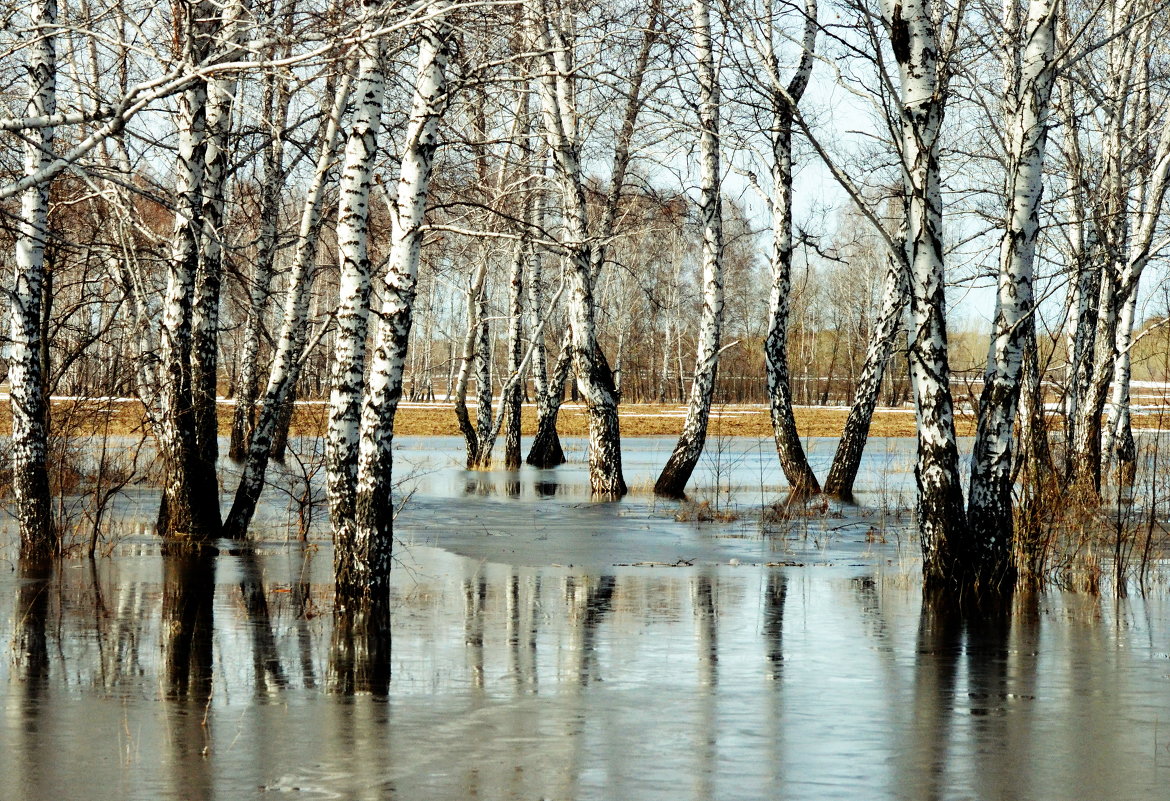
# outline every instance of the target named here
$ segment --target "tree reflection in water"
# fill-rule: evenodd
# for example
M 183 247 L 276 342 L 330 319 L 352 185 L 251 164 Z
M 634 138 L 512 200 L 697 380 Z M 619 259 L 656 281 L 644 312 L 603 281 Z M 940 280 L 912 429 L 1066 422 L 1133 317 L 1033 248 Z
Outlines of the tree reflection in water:
M 382 699 L 389 694 L 391 675 L 391 621 L 389 598 L 368 601 L 347 607 L 335 606 L 327 676 L 327 686 L 330 692 L 342 695 L 369 694 Z
M 213 605 L 215 586 L 216 549 L 176 543 L 166 545 L 163 550 L 163 595 L 162 614 L 163 684 L 167 697 L 176 700 L 185 700 L 197 704 L 208 701 L 211 697 L 213 669 Z
M 915 788 L 910 797 L 926 799 L 942 798 L 960 777 L 962 784 L 978 788 L 977 797 L 1021 797 L 1020 773 L 1004 767 L 1026 757 L 1028 749 L 1020 734 L 1029 727 L 1028 701 L 1034 683 L 1035 667 L 1033 648 L 1037 619 L 1036 597 L 1030 593 L 1011 599 L 982 603 L 961 601 L 943 593 L 924 591 L 918 632 L 913 691 L 913 741 L 903 756 L 898 787 Z M 1009 742 L 1017 745 L 999 764 L 983 764 L 978 756 L 986 743 L 1001 749 Z

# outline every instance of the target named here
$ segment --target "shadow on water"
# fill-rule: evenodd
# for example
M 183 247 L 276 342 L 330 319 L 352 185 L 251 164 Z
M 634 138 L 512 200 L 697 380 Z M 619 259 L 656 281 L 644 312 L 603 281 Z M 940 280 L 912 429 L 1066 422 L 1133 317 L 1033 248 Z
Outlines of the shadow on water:
M 770 679 L 777 681 L 781 680 L 784 657 L 783 652 L 783 628 L 785 600 L 787 592 L 787 582 L 785 574 L 779 571 L 771 571 L 767 577 L 764 595 L 764 634 L 767 647 L 767 655 Z
M 49 654 L 47 628 L 50 589 L 53 572 L 51 562 L 28 558 L 21 556 L 18 566 L 18 584 L 12 654 L 15 675 L 20 679 L 28 701 L 33 704 L 45 690 L 49 674 Z

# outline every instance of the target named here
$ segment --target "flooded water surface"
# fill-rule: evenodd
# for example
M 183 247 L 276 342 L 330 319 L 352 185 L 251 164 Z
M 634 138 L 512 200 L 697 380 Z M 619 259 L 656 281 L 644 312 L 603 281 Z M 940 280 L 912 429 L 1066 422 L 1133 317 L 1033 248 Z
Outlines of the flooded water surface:
M 14 562 L 0 576 L 0 634 L 10 650 L 0 665 L 0 799 L 340 798 L 345 799 L 987 799 L 1162 798 L 1170 780 L 1170 611 L 1163 594 L 1121 602 L 1074 594 L 1019 595 L 1010 611 L 973 620 L 923 600 L 906 524 L 878 501 L 907 489 L 907 451 L 875 452 L 859 485 L 860 508 L 826 509 L 816 514 L 762 513 L 760 507 L 780 499 L 770 453 L 747 441 L 728 444 L 723 465 L 706 465 L 692 504 L 657 504 L 645 493 L 611 505 L 590 503 L 580 463 L 549 471 L 470 473 L 450 464 L 444 445 L 405 442 L 395 469 L 414 472 L 413 495 L 400 516 L 390 635 L 374 643 L 334 625 L 327 533 L 300 545 L 274 533 L 251 547 L 193 556 L 165 556 L 152 538 L 130 533 L 98 562 L 68 561 L 50 573 Z M 632 441 L 626 459 L 631 484 L 649 480 L 668 444 Z

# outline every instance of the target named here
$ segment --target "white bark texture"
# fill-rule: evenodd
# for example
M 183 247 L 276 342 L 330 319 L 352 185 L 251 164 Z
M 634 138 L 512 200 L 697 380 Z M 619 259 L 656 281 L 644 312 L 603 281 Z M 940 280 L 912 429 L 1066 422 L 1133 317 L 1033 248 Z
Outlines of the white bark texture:
M 724 301 L 723 274 L 723 244 L 719 123 L 720 103 L 720 88 L 712 43 L 709 0 L 692 0 L 691 9 L 699 94 L 700 152 L 700 188 L 699 215 L 702 227 L 702 260 L 703 304 L 699 327 L 696 359 L 687 413 L 679 440 L 655 484 L 655 493 L 666 497 L 683 497 L 686 484 L 699 460 L 704 446 L 719 357 Z
M 1012 460 L 1013 428 L 1021 390 L 1021 368 L 1034 308 L 1032 283 L 1047 141 L 1049 108 L 1056 67 L 1056 24 L 1059 0 L 1030 0 L 1024 32 L 1024 52 L 1010 104 L 1014 113 L 1009 121 L 1008 215 L 1001 245 L 996 306 L 973 455 L 968 510 L 973 566 L 979 581 L 989 583 L 991 587 L 1009 586 L 1013 579 Z
M 49 184 L 45 182 L 33 184 L 23 192 L 16 242 L 14 286 L 11 298 L 11 334 L 9 380 L 11 389 L 13 490 L 23 559 L 43 559 L 54 555 L 60 550 L 50 513 L 50 495 L 46 463 L 48 404 L 45 394 L 40 343 L 43 287 L 45 282 L 45 251 L 48 238 Z M 40 0 L 33 5 L 31 27 L 34 38 L 26 64 L 29 97 L 27 111 L 30 116 L 53 116 L 56 112 L 56 86 L 57 70 L 54 29 L 57 23 L 57 0 Z M 27 133 L 24 151 L 24 175 L 36 175 L 51 159 L 55 128 L 48 126 Z
M 307 337 L 310 291 L 318 245 L 327 176 L 335 160 L 342 114 L 350 94 L 351 78 L 347 75 L 341 79 L 333 97 L 326 100 L 329 109 L 321 134 L 315 169 L 304 201 L 284 306 L 283 319 L 267 384 L 249 441 L 245 464 L 225 526 L 225 535 L 239 539 L 244 538 L 262 490 L 278 422 L 282 411 L 290 400 L 298 377 Z
M 885 368 L 892 356 L 896 339 L 902 327 L 908 292 L 904 241 L 900 236 L 896 241 L 902 250 L 887 255 L 887 272 L 884 283 L 881 308 L 870 339 L 851 408 L 824 485 L 824 492 L 846 498 L 850 497 L 868 435 L 869 428 L 880 391 Z
M 923 556 L 923 574 L 927 586 L 950 586 L 964 581 L 968 564 L 966 520 L 959 474 L 950 379 L 945 310 L 942 215 L 938 141 L 945 110 L 947 87 L 940 73 L 940 43 L 928 0 L 884 1 L 884 15 L 900 77 L 900 142 L 907 209 L 906 259 L 910 272 L 909 368 L 915 396 L 918 445 L 916 476 L 918 487 L 917 512 Z
M 597 343 L 587 201 L 577 139 L 569 41 L 550 22 L 546 9 L 541 9 L 533 19 L 542 74 L 539 82 L 545 131 L 562 194 L 566 248 L 571 254 L 568 272 L 570 326 L 574 372 L 589 411 L 590 423 L 589 473 L 592 492 L 597 497 L 621 497 L 627 490 L 621 467 L 620 430 L 617 412 L 617 399 L 612 373 Z
M 771 137 L 772 161 L 772 227 L 773 239 L 771 261 L 772 281 L 769 298 L 768 330 L 764 342 L 765 365 L 770 415 L 777 452 L 782 469 L 791 488 L 798 493 L 814 493 L 820 491 L 820 485 L 808 462 L 795 422 L 788 362 L 788 335 L 793 250 L 793 170 L 792 137 L 796 107 L 806 91 L 812 71 L 817 22 L 817 3 L 811 0 L 806 5 L 802 53 L 797 68 L 785 87 L 781 82 L 780 67 L 770 38 L 760 46 L 772 83 L 771 97 L 772 125 Z
M 192 364 L 193 315 L 196 279 L 199 266 L 207 130 L 208 91 L 205 79 L 194 79 L 180 97 L 178 150 L 175 172 L 175 209 L 172 248 L 168 266 L 160 340 L 160 355 L 162 384 L 158 438 L 166 466 L 164 495 L 159 517 L 160 533 L 167 537 L 198 542 L 218 536 L 220 524 L 217 483 L 213 471 L 209 474 L 200 450 L 195 410 Z M 178 4 L 184 59 L 190 70 L 208 59 L 217 25 L 216 6 L 203 0 Z
M 359 47 L 358 73 L 353 86 L 353 99 L 357 107 L 345 134 L 345 152 L 339 189 L 340 198 L 337 231 L 339 271 L 339 299 L 334 357 L 331 368 L 331 384 L 326 445 L 327 492 L 335 544 L 334 570 L 339 598 L 360 597 L 365 570 L 356 544 L 358 452 L 361 408 L 364 383 L 371 286 L 371 268 L 368 249 L 370 195 L 385 93 L 384 43 L 381 37 L 371 36 L 380 26 L 381 0 L 365 0 L 362 30 L 367 35 Z
M 445 13 L 449 6 L 446 0 L 437 0 L 432 4 L 435 14 L 421 24 L 417 74 L 398 180 L 396 209 L 380 319 L 366 397 L 362 409 L 355 534 L 349 572 L 337 576 L 339 590 L 343 583 L 378 603 L 388 597 L 392 546 L 393 504 L 391 494 L 392 445 L 395 413 L 403 390 L 403 376 L 417 284 L 423 225 L 435 151 L 438 144 L 438 124 L 448 102 L 446 72 L 451 28 Z
M 239 371 L 229 449 L 229 455 L 234 459 L 245 458 L 255 420 L 260 368 L 258 361 L 265 308 L 268 304 L 278 243 L 282 191 L 287 177 L 284 161 L 284 145 L 289 109 L 292 97 L 289 76 L 274 71 L 265 77 L 263 105 L 265 125 L 268 129 L 263 155 L 263 174 L 259 200 L 259 230 L 256 247 L 257 255 L 249 277 L 247 315 L 238 359 Z
M 504 467 L 508 470 L 518 470 L 521 463 L 520 442 L 522 390 L 524 379 L 522 368 L 524 325 L 524 291 L 523 280 L 526 255 L 531 244 L 524 239 L 516 244 L 511 266 L 509 280 L 509 321 L 507 346 L 508 360 L 508 375 L 517 377 L 512 387 L 506 391 L 504 409 L 501 416 L 505 431 L 505 446 Z

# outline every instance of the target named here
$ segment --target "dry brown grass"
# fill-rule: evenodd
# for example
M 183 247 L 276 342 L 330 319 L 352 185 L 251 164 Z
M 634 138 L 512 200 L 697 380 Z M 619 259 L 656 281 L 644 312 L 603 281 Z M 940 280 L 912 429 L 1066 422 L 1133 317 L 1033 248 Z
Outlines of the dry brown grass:
M 54 400 L 54 419 L 68 421 L 76 435 L 99 434 L 106 430 L 113 434 L 136 433 L 145 425 L 141 406 L 134 402 Z M 676 436 L 682 431 L 685 409 L 683 405 L 625 404 L 620 407 L 621 431 L 624 436 Z M 446 403 L 404 405 L 397 411 L 395 433 L 414 436 L 457 436 L 459 431 L 452 405 Z M 724 405 L 712 409 L 710 435 L 715 436 L 772 437 L 772 430 L 767 406 Z M 847 410 L 835 408 L 802 407 L 795 410 L 798 428 L 803 436 L 834 437 L 841 435 L 847 415 Z M 875 413 L 870 432 L 873 437 L 908 437 L 915 435 L 914 414 L 905 409 L 879 409 Z M 318 403 L 297 405 L 292 424 L 293 435 L 324 434 L 327 407 Z M 585 436 L 588 432 L 588 417 L 583 403 L 567 403 L 562 406 L 557 428 L 563 436 Z M 536 431 L 536 406 L 524 405 L 522 412 L 522 432 L 530 437 Z M 220 434 L 229 434 L 232 404 L 220 404 Z M 958 435 L 974 434 L 974 417 L 957 414 Z M 0 434 L 11 433 L 11 420 L 8 404 L 0 402 Z
M 622 436 L 678 436 L 683 428 L 685 405 L 625 404 L 619 408 Z M 405 405 L 397 411 L 395 433 L 418 436 L 458 436 L 459 431 L 452 405 L 443 403 Z M 747 406 L 727 405 L 712 409 L 710 432 L 712 436 L 772 437 L 772 428 L 767 407 L 760 405 Z M 847 417 L 847 410 L 832 408 L 802 407 L 795 410 L 798 428 L 803 436 L 835 437 L 840 435 Z M 914 414 L 908 410 L 880 409 L 875 412 L 870 432 L 873 437 L 909 437 L 915 435 Z M 562 406 L 557 429 L 564 436 L 585 436 L 589 433 L 586 408 L 580 403 L 567 403 Z M 325 407 L 301 405 L 294 419 L 294 433 L 309 433 L 315 430 L 324 431 Z M 525 405 L 522 410 L 522 433 L 528 437 L 536 433 L 536 406 Z M 959 436 L 973 435 L 974 417 L 961 415 L 956 417 Z M 221 425 L 227 416 L 221 415 Z

